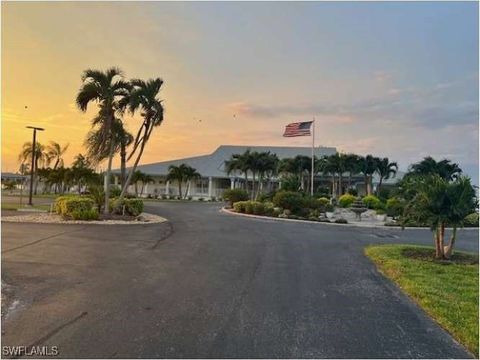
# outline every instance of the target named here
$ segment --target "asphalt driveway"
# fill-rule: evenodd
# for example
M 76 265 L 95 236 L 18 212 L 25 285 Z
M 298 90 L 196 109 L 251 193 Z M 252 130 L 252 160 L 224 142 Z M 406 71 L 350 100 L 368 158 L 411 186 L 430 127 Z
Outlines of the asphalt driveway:
M 148 203 L 147 210 L 171 219 L 169 224 L 124 226 L 36 225 L 2 223 L 2 271 L 4 280 L 13 285 L 18 301 L 3 321 L 2 345 L 58 345 L 61 357 L 85 357 L 254 358 L 463 358 L 471 356 L 393 285 L 376 272 L 375 268 L 363 254 L 363 247 L 370 243 L 432 243 L 431 233 L 426 230 L 369 229 L 251 219 L 220 213 L 218 205 L 203 203 Z M 459 231 L 458 248 L 478 252 L 478 231 Z

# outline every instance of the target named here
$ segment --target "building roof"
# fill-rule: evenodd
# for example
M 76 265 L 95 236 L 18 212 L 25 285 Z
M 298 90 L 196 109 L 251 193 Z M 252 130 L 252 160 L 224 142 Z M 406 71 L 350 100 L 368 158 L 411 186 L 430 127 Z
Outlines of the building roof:
M 1 175 L 1 179 L 4 180 L 13 180 L 26 179 L 27 177 L 27 176 L 19 174 L 17 174 L 9 172 L 2 172 Z
M 269 151 L 276 154 L 280 159 L 285 158 L 290 158 L 299 155 L 311 156 L 311 147 L 291 147 L 269 146 L 247 146 L 221 145 L 211 154 L 160 162 L 142 165 L 138 165 L 137 169 L 144 173 L 152 175 L 168 175 L 168 166 L 173 165 L 177 166 L 184 163 L 196 169 L 203 177 L 225 177 L 227 176 L 224 170 L 224 164 L 226 160 L 230 159 L 232 154 L 240 154 L 249 149 L 252 151 L 263 152 Z M 336 153 L 336 148 L 332 147 L 317 147 L 314 154 L 318 157 L 331 155 Z M 115 173 L 119 172 L 118 168 Z

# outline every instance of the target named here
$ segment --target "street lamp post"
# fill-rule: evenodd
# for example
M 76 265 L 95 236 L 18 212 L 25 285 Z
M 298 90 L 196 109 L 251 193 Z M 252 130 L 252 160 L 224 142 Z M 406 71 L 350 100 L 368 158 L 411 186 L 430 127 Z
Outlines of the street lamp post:
M 32 153 L 32 161 L 31 166 L 30 183 L 29 200 L 28 205 L 32 206 L 33 204 L 32 200 L 33 194 L 33 184 L 34 178 L 36 151 L 36 131 L 44 131 L 44 129 L 38 127 L 28 126 L 25 128 L 33 129 Z

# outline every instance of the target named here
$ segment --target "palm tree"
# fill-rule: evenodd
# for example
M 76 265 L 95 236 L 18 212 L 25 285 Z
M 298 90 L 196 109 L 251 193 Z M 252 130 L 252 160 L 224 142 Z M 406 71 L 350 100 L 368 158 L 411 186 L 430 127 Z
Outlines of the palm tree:
M 136 170 L 133 174 L 131 180 L 131 181 L 134 185 L 135 195 L 137 198 L 139 194 L 138 189 L 138 182 L 142 181 L 143 177 L 144 179 L 145 174 L 138 170 Z
M 133 143 L 133 148 L 128 158 L 131 159 L 138 149 L 137 156 L 133 166 L 122 189 L 119 199 L 121 201 L 130 183 L 133 173 L 136 169 L 141 158 L 145 147 L 149 139 L 154 128 L 161 125 L 163 121 L 164 108 L 161 100 L 157 98 L 164 80 L 157 78 L 146 81 L 138 79 L 131 80 L 132 89 L 130 92 L 129 97 L 124 99 L 121 108 L 128 108 L 132 114 L 139 110 L 143 120 L 142 124 L 139 129 Z
M 186 165 L 183 169 L 184 173 L 184 178 L 187 183 L 187 187 L 184 198 L 186 198 L 188 195 L 191 183 L 192 180 L 200 178 L 201 176 L 196 169 L 190 166 Z
M 454 163 L 447 159 L 444 159 L 438 162 L 434 159 L 432 157 L 428 156 L 421 161 L 410 166 L 410 170 L 407 176 L 415 175 L 419 175 L 423 176 L 436 174 L 446 180 L 453 180 L 461 175 L 462 171 L 458 164 Z
M 34 194 L 37 195 L 38 181 L 38 177 L 34 177 L 39 168 L 39 166 L 46 167 L 50 164 L 50 158 L 45 150 L 45 146 L 37 142 L 36 141 L 35 148 L 35 161 L 33 170 L 34 178 Z M 25 142 L 20 153 L 18 158 L 20 163 L 26 163 L 31 164 L 33 151 L 32 150 L 32 142 Z
M 345 164 L 345 169 L 348 173 L 348 184 L 347 188 L 349 189 L 351 188 L 352 178 L 353 175 L 358 173 L 359 172 L 360 162 L 360 158 L 358 155 L 354 154 L 348 154 L 346 155 Z
M 86 112 L 88 105 L 93 102 L 97 103 L 99 108 L 98 114 L 92 121 L 92 126 L 97 128 L 97 132 L 95 137 L 97 146 L 108 146 L 108 164 L 106 172 L 106 179 L 105 200 L 104 213 L 108 214 L 109 210 L 109 204 L 111 167 L 115 149 L 114 132 L 115 113 L 121 109 L 121 105 L 120 101 L 128 96 L 130 87 L 128 83 L 122 80 L 122 73 L 120 69 L 113 67 L 104 72 L 97 70 L 87 69 L 82 75 L 82 86 L 77 95 L 76 102 L 78 107 L 82 112 Z M 102 151 L 99 153 L 103 154 L 106 152 Z
M 359 170 L 364 176 L 365 190 L 367 195 L 372 195 L 372 178 L 377 168 L 377 164 L 380 159 L 370 155 L 364 157 L 360 157 L 359 166 Z
M 378 173 L 379 177 L 379 182 L 377 188 L 377 196 L 380 192 L 381 186 L 384 179 L 388 179 L 396 174 L 398 170 L 398 166 L 396 162 L 390 162 L 388 158 L 386 157 L 381 159 L 377 162 L 377 167 L 376 172 Z
M 143 174 L 142 178 L 141 179 L 142 185 L 141 189 L 140 196 L 143 196 L 144 188 L 146 184 L 152 183 L 154 182 L 154 178 L 151 175 L 147 174 Z
M 185 169 L 187 165 L 183 164 L 182 164 L 178 166 L 172 165 L 170 165 L 168 169 L 167 180 L 170 181 L 177 181 L 178 185 L 178 187 L 179 197 L 182 198 L 182 183 L 184 182 L 185 178 Z
M 250 163 L 249 158 L 250 160 L 251 153 L 248 148 L 243 154 L 233 154 L 229 160 L 225 161 L 225 168 L 228 175 L 234 172 L 240 171 L 244 175 L 245 183 L 245 189 L 247 192 L 249 191 L 248 186 L 248 173 L 250 170 Z
M 55 160 L 55 163 L 53 167 L 54 171 L 59 165 L 61 168 L 64 164 L 63 156 L 67 150 L 69 146 L 69 144 L 68 143 L 62 147 L 59 143 L 50 140 L 50 144 L 46 147 L 46 153 L 50 160 Z
M 415 194 L 408 202 L 401 220 L 405 223 L 410 220 L 425 222 L 429 224 L 431 229 L 434 233 L 435 247 L 435 257 L 438 259 L 448 258 L 451 256 L 456 239 L 457 231 L 457 227 L 463 225 L 464 218 L 469 214 L 476 211 L 478 205 L 474 189 L 469 178 L 460 176 L 451 182 L 436 174 L 414 179 L 410 184 L 414 189 Z M 444 241 L 445 227 L 449 225 L 453 226 L 452 236 L 448 245 L 444 247 Z
M 121 173 L 120 176 L 120 182 L 122 189 L 124 185 L 126 180 L 126 172 L 127 150 L 128 146 L 131 145 L 134 139 L 132 134 L 131 134 L 126 130 L 121 122 L 118 122 L 120 126 L 116 133 L 119 145 L 120 145 L 120 164 L 121 162 L 120 169 Z

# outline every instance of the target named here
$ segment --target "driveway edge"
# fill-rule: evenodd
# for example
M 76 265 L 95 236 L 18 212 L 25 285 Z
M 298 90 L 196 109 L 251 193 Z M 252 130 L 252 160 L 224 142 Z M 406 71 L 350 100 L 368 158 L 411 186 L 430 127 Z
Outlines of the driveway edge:
M 403 229 L 401 227 L 380 225 L 358 224 L 357 223 L 339 224 L 332 222 L 323 222 L 306 220 L 296 219 L 280 218 L 249 214 L 239 213 L 231 210 L 223 206 L 220 211 L 234 216 L 240 216 L 265 220 L 280 221 L 295 222 L 324 225 L 331 226 L 348 227 L 371 228 L 382 229 L 395 230 L 431 230 L 427 227 L 406 227 Z M 460 228 L 457 230 L 465 230 L 469 231 L 474 230 L 479 230 L 475 226 L 470 228 Z

